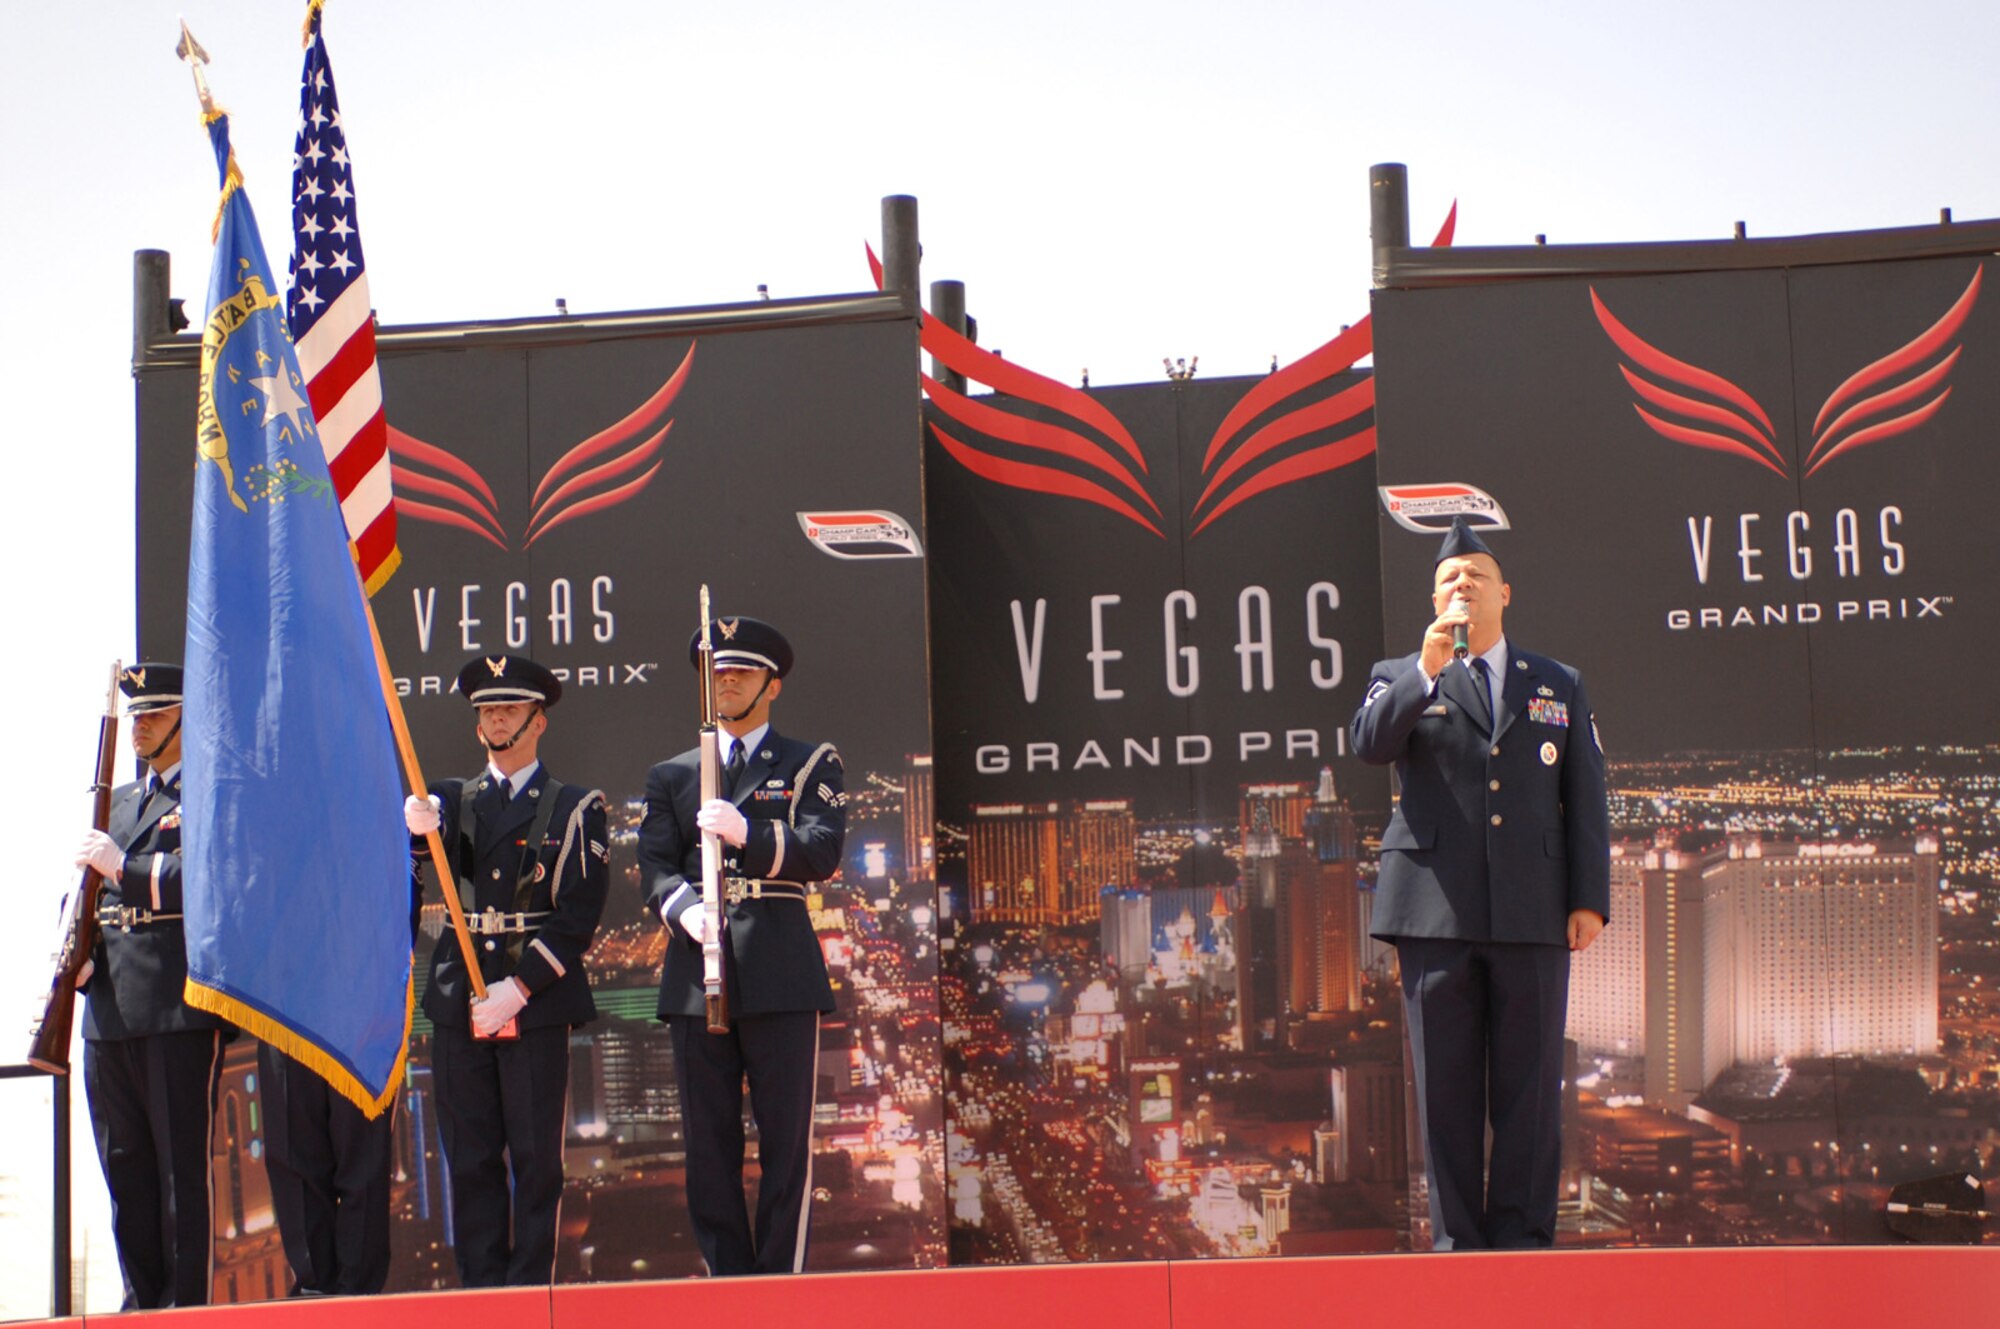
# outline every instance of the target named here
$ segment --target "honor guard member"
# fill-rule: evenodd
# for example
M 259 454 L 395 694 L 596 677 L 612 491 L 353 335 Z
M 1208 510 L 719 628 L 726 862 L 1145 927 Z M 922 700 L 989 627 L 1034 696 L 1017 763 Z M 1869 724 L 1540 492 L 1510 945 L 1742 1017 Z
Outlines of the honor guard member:
M 1400 796 L 1382 837 L 1380 874 L 1371 932 L 1397 946 L 1424 1145 L 1431 1219 L 1436 1249 L 1547 1247 L 1555 1238 L 1559 1176 L 1563 1046 L 1570 954 L 1591 944 L 1609 915 L 1609 831 L 1604 764 L 1588 700 L 1576 669 L 1517 647 L 1501 631 L 1511 594 L 1494 553 L 1460 517 L 1444 541 L 1435 563 L 1432 620 L 1418 653 L 1375 664 L 1365 699 L 1352 722 L 1353 750 L 1371 764 L 1394 764 Z
M 522 656 L 475 657 L 458 673 L 457 688 L 477 710 L 476 736 L 488 756 L 484 771 L 468 779 L 437 782 L 429 796 L 406 801 L 406 824 L 419 837 L 440 826 L 489 995 L 475 1004 L 457 935 L 448 928 L 435 945 L 423 1010 L 433 1023 L 432 1062 L 442 1141 L 450 1177 L 457 1266 L 464 1287 L 547 1284 L 553 1280 L 569 1070 L 569 1031 L 597 1016 L 583 963 L 599 923 L 608 887 L 608 833 L 603 794 L 554 781 L 538 759 L 538 746 L 562 687 L 550 670 Z M 429 856 L 418 845 L 417 872 Z
M 84 1077 L 95 1140 L 112 1201 L 112 1224 L 129 1310 L 205 1305 L 211 1289 L 210 1135 L 219 1084 L 222 1046 L 235 1032 L 221 1020 L 184 1003 L 187 957 L 182 921 L 181 778 L 182 668 L 147 662 L 122 671 L 118 686 L 126 697 L 132 747 L 151 774 L 114 792 L 107 830 L 88 832 L 76 860 L 104 877 L 97 915 L 101 933 L 85 972 Z
M 263 1116 L 264 1160 L 283 1246 L 293 1275 L 292 1296 L 373 1295 L 385 1287 L 390 1267 L 390 1204 L 394 1111 L 385 1111 L 372 1120 L 318 1074 L 271 1044 L 259 1043 L 258 1056 Z M 411 933 L 414 942 L 420 904 L 420 880 L 412 880 Z
M 648 906 L 670 930 L 657 1015 L 671 1027 L 687 1143 L 687 1196 L 697 1242 L 712 1275 L 799 1272 L 805 1265 L 811 1192 L 811 1150 L 819 1019 L 835 1009 L 819 942 L 807 905 L 807 886 L 837 872 L 844 840 L 843 770 L 835 747 L 781 736 L 770 724 L 770 711 L 793 664 L 793 650 L 777 628 L 745 617 L 717 619 L 712 634 L 723 796 L 700 803 L 700 751 L 695 748 L 651 768 L 639 845 L 641 880 Z M 708 1033 L 703 988 L 701 831 L 716 833 L 724 845 L 724 968 L 731 1027 L 725 1034 Z M 747 1212 L 743 1183 L 745 1140 L 742 1115 L 745 1078 L 758 1134 L 761 1177 L 754 1226 Z M 690 657 L 699 665 L 699 631 L 690 642 Z

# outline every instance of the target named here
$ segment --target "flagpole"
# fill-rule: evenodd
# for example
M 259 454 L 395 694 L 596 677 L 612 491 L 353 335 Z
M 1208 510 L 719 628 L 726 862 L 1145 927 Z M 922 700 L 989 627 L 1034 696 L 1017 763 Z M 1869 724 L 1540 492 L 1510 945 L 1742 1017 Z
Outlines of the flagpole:
M 408 782 L 415 795 L 427 797 L 428 791 L 412 741 L 407 722 L 365 586 L 360 584 L 359 564 L 357 560 L 356 575 L 376 661 L 380 685 Z M 426 833 L 426 842 L 464 959 L 474 1001 L 485 1000 L 487 989 L 447 855 L 438 828 Z

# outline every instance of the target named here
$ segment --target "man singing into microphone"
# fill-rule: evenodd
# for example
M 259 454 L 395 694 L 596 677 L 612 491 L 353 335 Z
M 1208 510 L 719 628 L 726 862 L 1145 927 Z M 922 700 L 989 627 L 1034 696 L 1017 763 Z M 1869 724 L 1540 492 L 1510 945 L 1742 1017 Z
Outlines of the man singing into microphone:
M 463 1287 L 546 1284 L 553 1279 L 568 1082 L 570 1029 L 597 1016 L 583 962 L 600 920 L 608 887 L 608 834 L 603 794 L 553 780 L 538 759 L 538 746 L 562 687 L 552 671 L 522 656 L 475 657 L 459 673 L 456 686 L 477 711 L 475 733 L 486 754 L 486 767 L 471 779 L 437 782 L 430 797 L 407 800 L 405 821 L 415 837 L 441 828 L 488 995 L 474 1002 L 459 939 L 448 929 L 436 944 L 423 1008 L 434 1025 L 432 1058 L 443 1147 L 450 1175 L 457 1266 Z M 429 857 L 415 845 L 417 872 Z
M 1546 1248 L 1554 1243 L 1559 1181 L 1563 1043 L 1570 953 L 1588 947 L 1609 918 L 1609 826 L 1603 758 L 1589 704 L 1576 670 L 1512 645 L 1501 630 L 1511 592 L 1493 552 L 1461 517 L 1446 536 L 1434 567 L 1433 610 L 1419 653 L 1378 663 L 1351 727 L 1354 751 L 1368 763 L 1394 764 L 1400 796 L 1384 834 L 1372 934 L 1397 946 L 1422 1127 L 1435 1249 Z

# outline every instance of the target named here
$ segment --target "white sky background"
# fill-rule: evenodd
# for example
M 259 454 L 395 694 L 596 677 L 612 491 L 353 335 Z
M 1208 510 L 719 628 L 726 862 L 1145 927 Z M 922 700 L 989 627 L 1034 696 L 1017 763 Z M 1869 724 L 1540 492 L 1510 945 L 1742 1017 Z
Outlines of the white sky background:
M 1311 350 L 1365 311 L 1369 272 L 1367 167 L 1393 159 L 1411 167 L 1413 235 L 1426 240 L 1458 198 L 1462 245 L 1723 238 L 1739 218 L 1758 236 L 1929 223 L 1946 204 L 1962 219 L 2000 217 L 2000 175 L 1989 139 L 2000 125 L 2000 11 L 1980 3 L 1448 3 L 886 3 L 758 3 L 329 0 L 326 24 L 351 149 L 373 299 L 385 324 L 526 316 L 687 305 L 863 290 L 883 194 L 918 195 L 928 280 L 962 278 L 985 345 L 1064 381 L 1152 380 L 1163 356 L 1200 356 L 1203 375 L 1253 373 Z M 12 911 L 0 947 L 0 1030 L 45 985 L 54 908 L 87 817 L 86 774 L 107 663 L 133 650 L 131 251 L 169 249 L 174 291 L 200 319 L 216 178 L 187 73 L 171 56 L 181 12 L 204 44 L 275 267 L 285 264 L 303 0 L 4 0 L 7 66 L 0 78 L 0 396 L 6 403 L 4 735 L 0 798 L 10 817 Z M 0 1090 L 0 1314 L 46 1313 L 47 1090 L 15 1082 Z M 101 1180 L 80 1121 L 77 1207 L 95 1223 L 91 1310 L 117 1304 Z

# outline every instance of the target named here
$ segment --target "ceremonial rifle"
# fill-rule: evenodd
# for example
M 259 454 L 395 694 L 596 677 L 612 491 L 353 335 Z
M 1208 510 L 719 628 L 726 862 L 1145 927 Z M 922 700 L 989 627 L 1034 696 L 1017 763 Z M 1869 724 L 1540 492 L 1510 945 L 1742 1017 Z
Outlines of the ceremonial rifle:
M 31 1032 L 28 1064 L 52 1075 L 67 1075 L 78 977 L 91 956 L 100 934 L 96 908 L 105 880 L 95 869 L 85 866 L 78 887 L 66 898 L 53 978 L 42 1015 Z M 92 827 L 102 832 L 108 826 L 118 733 L 117 697 L 121 666 L 114 660 L 99 734 L 95 781 L 91 788 L 93 799 Z
M 702 947 L 706 1023 L 709 1033 L 728 1033 L 730 1023 L 724 977 L 721 937 L 722 919 L 722 845 L 716 834 L 701 832 L 702 881 L 702 906 L 705 923 Z M 701 636 L 697 651 L 701 712 L 699 735 L 700 769 L 700 801 L 702 806 L 721 796 L 719 750 L 709 590 L 705 584 L 700 587 Z

